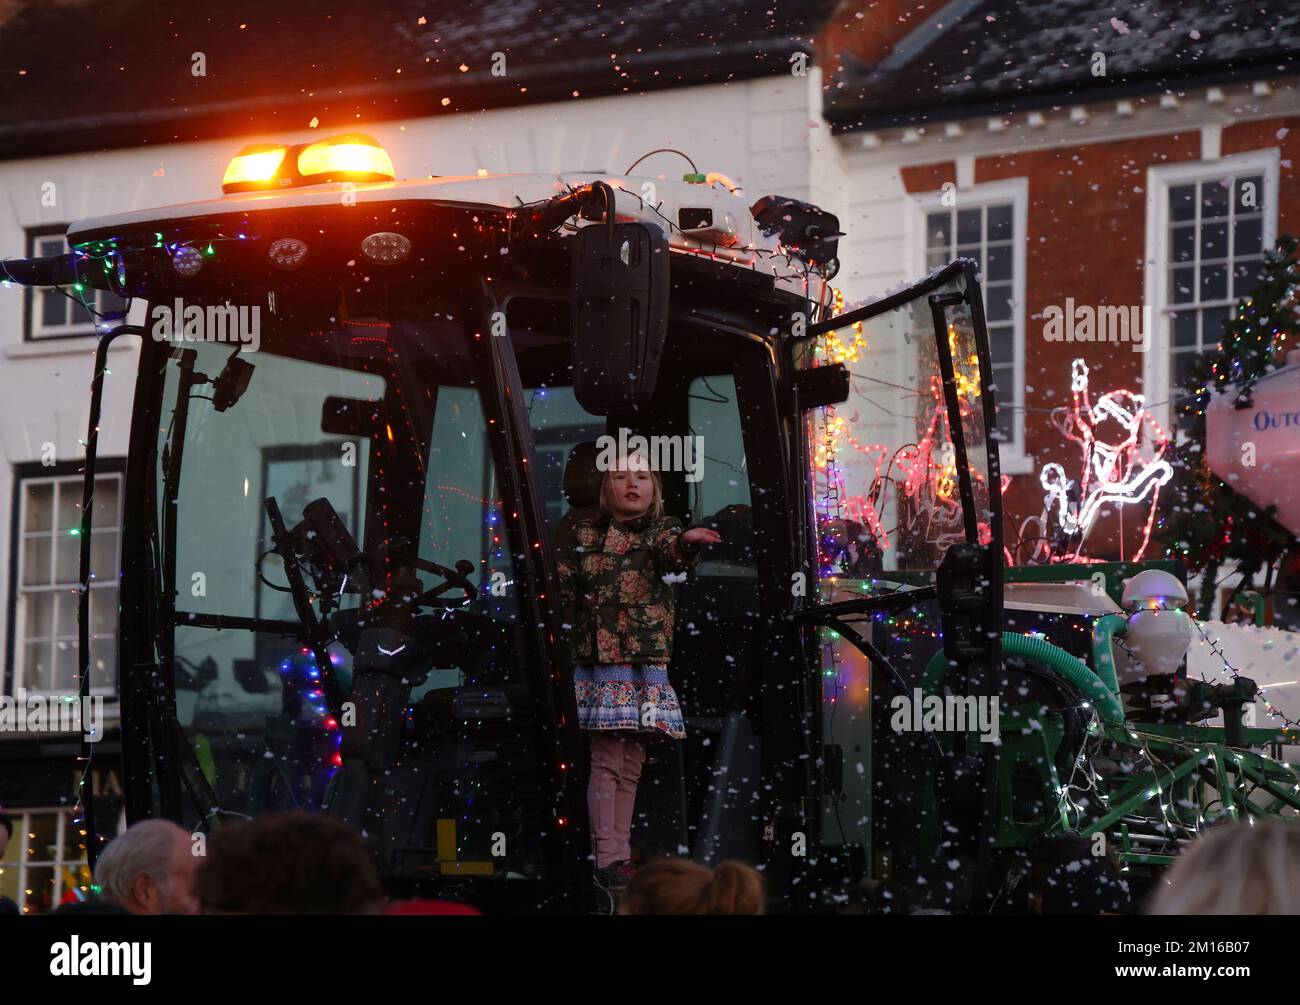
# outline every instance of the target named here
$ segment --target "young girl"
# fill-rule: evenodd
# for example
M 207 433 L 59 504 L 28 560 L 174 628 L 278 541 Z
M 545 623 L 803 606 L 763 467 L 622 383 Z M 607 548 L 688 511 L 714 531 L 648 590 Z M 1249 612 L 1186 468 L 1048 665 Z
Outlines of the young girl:
M 681 709 L 666 672 L 671 656 L 675 602 L 672 583 L 696 563 L 700 545 L 721 541 L 719 533 L 703 527 L 682 532 L 680 521 L 663 513 L 661 477 L 638 455 L 630 454 L 604 473 L 599 498 L 601 516 L 577 521 L 558 559 L 562 598 L 573 660 L 579 725 L 590 735 L 591 763 L 588 804 L 598 878 L 611 886 L 627 879 L 633 871 L 629 842 L 636 792 L 649 738 L 661 735 L 681 740 L 685 735 Z

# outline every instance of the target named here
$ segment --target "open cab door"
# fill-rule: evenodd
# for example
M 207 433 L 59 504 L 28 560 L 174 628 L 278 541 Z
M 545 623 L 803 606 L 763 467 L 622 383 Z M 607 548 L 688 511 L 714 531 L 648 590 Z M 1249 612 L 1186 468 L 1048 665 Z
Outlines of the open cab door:
M 962 911 L 984 900 L 992 823 L 996 745 L 985 740 L 997 728 L 979 717 L 997 712 L 1002 553 L 1001 485 L 988 338 L 975 264 L 963 259 L 878 302 L 814 324 L 793 346 L 797 396 L 821 367 L 840 364 L 849 371 L 848 399 L 820 409 L 803 401 L 808 525 L 815 538 L 815 585 L 793 620 L 817 631 L 805 638 L 820 668 L 823 770 L 819 773 L 822 845 L 857 846 L 865 855 L 867 876 L 911 890 L 929 885 L 935 896 L 921 905 Z M 928 718 L 925 700 L 946 690 L 977 718 L 964 724 Z

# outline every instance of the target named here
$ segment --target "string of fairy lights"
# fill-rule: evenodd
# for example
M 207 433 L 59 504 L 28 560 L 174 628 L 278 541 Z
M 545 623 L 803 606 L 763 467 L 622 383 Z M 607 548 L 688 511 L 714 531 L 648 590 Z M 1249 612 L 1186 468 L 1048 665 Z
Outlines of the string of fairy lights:
M 842 512 L 839 492 L 840 478 L 835 452 L 836 430 L 838 422 L 833 405 L 826 405 L 821 411 L 823 437 L 819 451 L 818 465 L 823 472 L 825 490 L 822 497 L 822 511 L 818 526 L 825 527 L 833 520 L 835 526 L 842 526 Z M 824 671 L 824 679 L 831 684 L 833 692 L 830 698 L 832 721 L 838 706 L 839 698 L 843 687 L 837 641 L 838 634 L 827 628 L 831 642 L 823 647 L 829 658 L 829 665 Z M 846 353 L 835 332 L 830 332 L 824 339 L 818 340 L 818 354 L 815 365 L 823 366 L 842 361 L 836 356 Z M 817 580 L 819 589 L 826 578 L 835 575 L 834 556 L 827 556 L 830 564 L 822 556 L 823 542 L 819 533 L 817 539 L 819 575 Z M 842 293 L 835 291 L 834 315 L 841 313 L 844 301 Z M 862 324 L 854 325 L 855 335 L 860 336 Z
M 1207 634 L 1199 619 L 1188 617 L 1203 642 L 1224 666 L 1217 672 L 1227 675 L 1228 679 L 1234 682 L 1242 676 L 1238 668 L 1234 666 L 1225 653 L 1220 642 Z M 1264 702 L 1265 713 L 1270 717 L 1282 723 L 1281 729 L 1291 741 L 1300 740 L 1300 723 L 1289 717 L 1268 699 L 1265 688 L 1258 688 L 1257 693 Z

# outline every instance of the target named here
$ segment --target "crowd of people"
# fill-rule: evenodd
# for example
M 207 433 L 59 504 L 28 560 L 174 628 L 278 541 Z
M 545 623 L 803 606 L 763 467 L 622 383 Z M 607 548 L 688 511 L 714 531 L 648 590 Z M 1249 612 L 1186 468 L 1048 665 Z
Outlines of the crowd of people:
M 234 823 L 209 836 L 194 835 L 169 820 L 154 819 L 137 822 L 107 844 L 96 863 L 94 893 L 85 900 L 60 906 L 54 914 L 209 915 L 380 915 L 481 914 L 471 905 L 445 900 L 391 900 L 359 834 L 338 820 L 318 814 L 292 811 Z M 619 914 L 691 914 L 757 915 L 764 914 L 764 886 L 759 872 L 742 862 L 725 862 L 712 869 L 682 859 L 660 859 L 637 871 L 621 892 Z M 12 833 L 12 823 L 0 813 L 0 839 Z M 9 900 L 0 913 L 18 914 L 18 908 Z
M 55 914 L 381 915 L 480 914 L 472 905 L 442 900 L 390 900 L 359 834 L 331 817 L 293 811 L 231 824 L 210 836 L 194 835 L 168 820 L 139 821 L 107 844 L 96 865 L 94 894 L 84 901 L 62 905 Z M 1274 821 L 1214 825 L 1186 848 L 1144 903 L 1136 903 L 1114 857 L 1078 834 L 1058 834 L 1031 848 L 1023 870 L 1012 874 L 995 907 L 999 912 L 1044 915 L 1300 915 L 1300 827 Z M 684 859 L 662 857 L 634 870 L 614 899 L 620 915 L 763 915 L 767 895 L 761 873 L 745 863 L 730 860 L 712 868 Z M 901 883 L 867 881 L 841 913 L 877 914 L 943 914 Z M 0 843 L 12 836 L 13 823 L 0 811 Z M 0 914 L 18 914 L 13 902 L 0 897 Z

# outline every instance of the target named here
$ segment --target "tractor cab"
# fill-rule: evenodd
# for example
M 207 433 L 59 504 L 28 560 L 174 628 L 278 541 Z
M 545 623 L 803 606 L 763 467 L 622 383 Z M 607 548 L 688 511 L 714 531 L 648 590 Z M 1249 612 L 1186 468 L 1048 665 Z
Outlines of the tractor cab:
M 142 325 L 106 318 L 97 365 L 86 478 L 92 487 L 105 346 L 119 336 L 141 340 L 126 478 L 118 642 L 128 818 L 162 815 L 200 831 L 259 814 L 295 809 L 332 814 L 361 831 L 392 890 L 453 889 L 476 904 L 529 911 L 579 908 L 588 864 L 584 764 L 555 558 L 576 520 L 596 512 L 601 443 L 641 436 L 659 460 L 666 513 L 721 534 L 677 589 L 672 675 L 686 715 L 687 740 L 653 745 L 639 796 L 633 850 L 713 861 L 736 857 L 764 867 L 772 895 L 797 910 L 872 873 L 873 808 L 891 783 L 873 763 L 873 694 L 910 692 L 898 662 L 945 653 L 949 688 L 980 693 L 999 660 L 1001 513 L 988 347 L 974 266 L 959 261 L 884 299 L 847 311 L 832 288 L 839 224 L 821 209 L 774 196 L 749 205 L 726 179 L 689 174 L 681 182 L 580 174 L 394 180 L 387 154 L 369 137 L 247 149 L 230 164 L 221 199 L 86 221 L 70 228 L 68 257 L 4 263 L 20 283 L 104 288 L 146 305 Z M 852 382 L 854 428 L 872 431 L 848 456 L 827 447 Z M 955 788 L 981 793 L 988 749 L 962 750 Z M 98 623 L 82 611 L 81 687 L 95 678 Z M 975 864 L 990 805 L 979 804 L 959 842 Z M 900 623 L 929 626 L 916 652 L 890 652 Z M 856 348 L 866 338 L 885 351 L 869 367 Z M 868 505 L 845 486 L 871 485 Z M 87 547 L 81 581 L 96 575 Z

